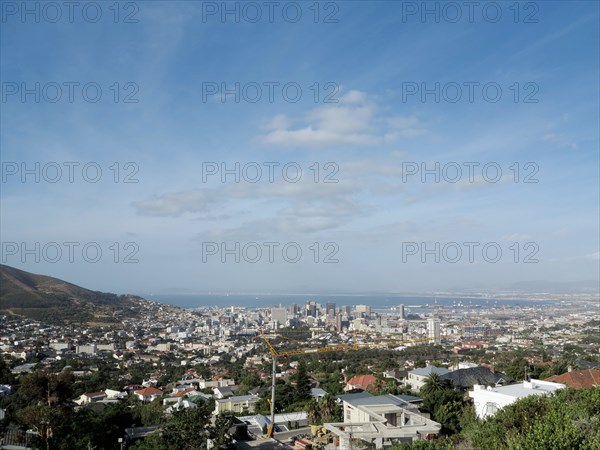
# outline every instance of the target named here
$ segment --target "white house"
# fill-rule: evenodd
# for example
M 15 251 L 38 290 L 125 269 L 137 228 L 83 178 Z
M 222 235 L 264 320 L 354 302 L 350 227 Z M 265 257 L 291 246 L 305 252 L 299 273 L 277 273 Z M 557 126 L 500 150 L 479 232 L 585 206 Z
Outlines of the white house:
M 439 375 L 443 375 L 449 373 L 449 369 L 429 365 L 424 368 L 417 368 L 408 372 L 404 382 L 406 385 L 410 385 L 411 389 L 416 392 L 419 392 L 421 388 L 424 384 L 430 374 L 435 373 Z
M 157 398 L 161 397 L 164 393 L 162 391 L 153 387 L 146 387 L 146 388 L 139 390 L 134 391 L 134 393 L 141 401 L 146 402 L 150 402 Z
M 166 414 L 171 414 L 177 411 L 179 411 L 185 409 L 193 409 L 197 408 L 197 404 L 191 401 L 192 400 L 182 399 L 180 397 L 179 401 L 168 407 L 165 411 Z
M 220 380 L 200 380 L 198 384 L 200 389 L 231 386 L 235 385 L 235 384 L 234 380 L 228 379 L 222 379 Z
M 431 437 L 438 434 L 441 428 L 440 424 L 429 419 L 428 415 L 420 414 L 416 403 L 422 400 L 411 396 L 397 396 L 389 394 L 377 396 L 364 393 L 343 395 L 338 397 L 343 403 L 344 422 L 338 423 L 326 423 L 324 427 L 339 437 L 339 450 L 346 450 L 351 448 L 350 439 L 359 439 L 372 444 L 378 449 L 393 442 L 412 442 L 413 440 Z
M 123 399 L 127 397 L 127 393 L 125 392 L 109 389 L 107 389 L 103 392 L 105 392 L 107 399 Z
M 495 387 L 488 387 L 481 385 L 475 385 L 474 390 L 469 392 L 469 397 L 473 399 L 477 417 L 482 419 L 492 415 L 505 406 L 511 404 L 520 399 L 533 395 L 544 395 L 553 393 L 558 390 L 567 387 L 563 384 L 531 379 L 531 381 L 523 381 L 522 384 L 517 384 Z
M 213 394 L 215 398 L 220 399 L 226 398 L 234 395 L 234 388 L 233 390 L 231 386 L 224 386 L 220 387 L 217 387 L 213 388 Z
M 215 408 L 213 412 L 216 416 L 217 415 L 224 412 L 231 412 L 240 413 L 246 410 L 249 412 L 254 412 L 256 403 L 259 401 L 259 397 L 255 395 L 246 395 L 242 396 L 235 396 L 223 399 L 217 399 L 215 402 Z
M 73 401 L 79 405 L 85 405 L 103 400 L 107 398 L 107 394 L 103 391 L 99 391 L 97 392 L 88 392 L 81 395 L 78 399 Z

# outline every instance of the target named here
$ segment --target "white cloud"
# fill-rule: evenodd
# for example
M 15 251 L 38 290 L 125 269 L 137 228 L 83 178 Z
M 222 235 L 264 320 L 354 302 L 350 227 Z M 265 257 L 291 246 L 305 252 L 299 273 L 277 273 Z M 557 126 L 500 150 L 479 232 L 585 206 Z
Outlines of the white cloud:
M 278 114 L 264 124 L 263 128 L 267 130 L 276 130 L 284 128 L 284 129 L 291 126 L 291 122 L 289 118 L 284 114 Z
M 351 90 L 341 98 L 346 103 L 364 103 L 368 100 L 367 99 L 366 93 L 356 90 Z
M 552 143 L 556 145 L 561 148 L 568 148 L 574 150 L 576 150 L 578 147 L 577 143 L 562 135 L 554 133 L 549 133 L 542 136 L 542 140 L 546 142 Z
M 140 215 L 167 217 L 178 217 L 188 212 L 197 213 L 206 211 L 209 205 L 215 202 L 215 198 L 210 195 L 211 191 L 187 191 L 185 192 L 167 193 L 149 200 L 140 201 L 132 203 L 134 207 Z
M 303 122 L 300 127 L 292 128 L 290 120 L 277 115 L 270 120 L 269 132 L 261 137 L 262 141 L 268 144 L 287 146 L 318 147 L 332 145 L 348 145 L 367 146 L 394 141 L 400 138 L 411 138 L 424 135 L 428 132 L 415 116 L 405 117 L 399 116 L 391 118 L 385 118 L 376 104 L 364 92 L 353 90 L 340 98 L 339 104 L 322 106 L 309 111 L 299 122 Z

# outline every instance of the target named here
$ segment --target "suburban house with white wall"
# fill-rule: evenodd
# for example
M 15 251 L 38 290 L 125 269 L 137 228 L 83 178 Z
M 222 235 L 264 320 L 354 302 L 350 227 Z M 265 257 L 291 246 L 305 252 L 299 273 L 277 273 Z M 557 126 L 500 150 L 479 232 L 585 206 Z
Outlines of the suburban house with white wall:
M 247 411 L 251 413 L 255 411 L 255 404 L 259 402 L 259 397 L 255 395 L 246 395 L 242 396 L 234 396 L 222 399 L 215 400 L 215 408 L 213 412 L 216 415 L 225 412 L 241 413 Z
M 417 368 L 412 370 L 408 372 L 404 381 L 405 386 L 410 385 L 410 389 L 418 393 L 431 373 L 435 373 L 441 376 L 449 373 L 449 369 L 429 365 L 423 368 Z
M 520 399 L 533 395 L 548 395 L 566 387 L 564 384 L 532 379 L 531 381 L 523 381 L 522 383 L 496 387 L 480 385 L 475 385 L 473 391 L 469 391 L 469 397 L 473 399 L 477 418 L 482 419 L 493 415 L 500 409 Z

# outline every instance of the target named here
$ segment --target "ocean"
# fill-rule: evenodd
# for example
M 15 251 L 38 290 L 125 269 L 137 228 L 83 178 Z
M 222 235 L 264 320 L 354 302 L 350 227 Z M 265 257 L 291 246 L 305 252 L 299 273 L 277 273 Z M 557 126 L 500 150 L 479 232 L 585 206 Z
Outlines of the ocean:
M 149 300 L 189 309 L 204 307 L 227 307 L 234 306 L 250 308 L 267 308 L 273 306 L 288 306 L 294 303 L 302 305 L 309 301 L 315 301 L 323 305 L 328 302 L 334 302 L 338 308 L 345 305 L 367 305 L 374 309 L 388 309 L 403 304 L 409 308 L 418 309 L 437 306 L 451 306 L 461 304 L 466 307 L 517 306 L 541 306 L 549 304 L 551 300 L 527 299 L 508 299 L 461 297 L 407 296 L 397 295 L 324 295 L 292 294 L 289 295 L 273 294 L 166 294 L 157 295 L 149 294 L 142 297 Z

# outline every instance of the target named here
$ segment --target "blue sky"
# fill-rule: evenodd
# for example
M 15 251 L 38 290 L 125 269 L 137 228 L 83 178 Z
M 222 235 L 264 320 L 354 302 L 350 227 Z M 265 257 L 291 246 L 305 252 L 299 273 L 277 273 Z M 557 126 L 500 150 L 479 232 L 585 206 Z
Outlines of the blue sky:
M 1 46 L 2 262 L 25 270 L 56 276 L 93 289 L 138 293 L 188 291 L 274 292 L 281 291 L 427 292 L 449 289 L 492 289 L 523 281 L 574 282 L 599 279 L 599 7 L 597 2 L 498 2 L 502 16 L 495 22 L 476 8 L 472 22 L 464 5 L 461 19 L 454 23 L 444 3 L 427 3 L 429 9 L 439 8 L 440 16 L 407 13 L 422 2 L 321 2 L 315 24 L 313 2 L 293 3 L 287 12 L 302 11 L 302 18 L 293 24 L 277 9 L 271 24 L 266 5 L 257 1 L 263 18 L 253 24 L 242 14 L 245 3 L 228 3 L 228 8 L 240 8 L 239 24 L 233 16 L 207 15 L 211 7 L 221 8 L 221 2 L 121 2 L 117 24 L 109 3 L 95 3 L 103 15 L 96 23 L 76 9 L 71 22 L 65 7 L 60 20 L 51 23 L 55 11 L 39 2 L 40 17 L 22 14 L 20 2 L 2 2 Z M 265 168 L 258 183 L 201 176 L 209 163 Z M 230 255 L 206 254 L 213 242 L 231 249 L 240 244 L 240 262 Z M 291 242 L 303 251 L 297 263 L 286 261 L 280 249 Z M 239 82 L 240 101 L 207 92 L 211 87 L 234 89 Z M 286 163 L 302 169 L 302 178 L 293 184 L 280 171 Z M 86 181 L 80 170 L 86 164 L 103 169 L 98 182 Z M 91 243 L 103 252 L 97 263 L 83 257 L 80 249 Z M 503 251 L 497 262 L 490 262 L 480 251 L 487 243 Z M 102 90 L 102 98 L 92 104 L 93 90 L 83 95 L 80 87 L 92 82 Z M 440 167 L 440 182 L 409 170 Z M 40 182 L 21 172 L 23 165 L 34 170 L 39 163 Z M 31 94 L 21 96 L 23 86 L 33 90 L 40 82 L 40 102 Z M 253 255 L 251 241 L 264 251 L 256 263 L 247 262 Z M 264 163 L 276 163 L 273 182 L 269 182 Z M 49 182 L 56 164 L 65 169 L 56 183 Z M 69 182 L 65 163 L 76 163 L 73 182 Z M 457 164 L 464 170 L 456 182 L 449 181 Z M 421 252 L 438 246 L 441 260 Z M 72 261 L 68 259 L 66 242 L 76 242 Z M 456 242 L 463 252 L 454 263 L 452 249 Z M 268 242 L 275 242 L 273 262 L 268 261 Z M 472 263 L 465 242 L 476 242 Z M 335 172 L 336 183 L 323 183 L 323 176 Z M 413 243 L 418 244 L 418 254 L 403 254 Z M 60 100 L 53 102 L 56 84 L 62 87 Z M 491 182 L 497 168 L 503 170 L 498 182 Z M 135 263 L 123 261 L 135 249 Z M 73 102 L 68 101 L 68 84 L 73 86 Z M 272 103 L 268 97 L 268 83 L 274 86 Z M 423 88 L 436 91 L 440 93 L 421 96 Z M 466 175 L 469 163 L 474 169 L 472 180 Z M 122 22 L 128 12 L 136 23 Z M 523 262 L 531 251 L 536 262 Z M 328 13 L 336 23 L 322 23 Z M 303 93 L 294 103 L 295 87 Z M 327 254 L 339 262 L 324 263 Z M 127 174 L 138 183 L 124 183 Z

